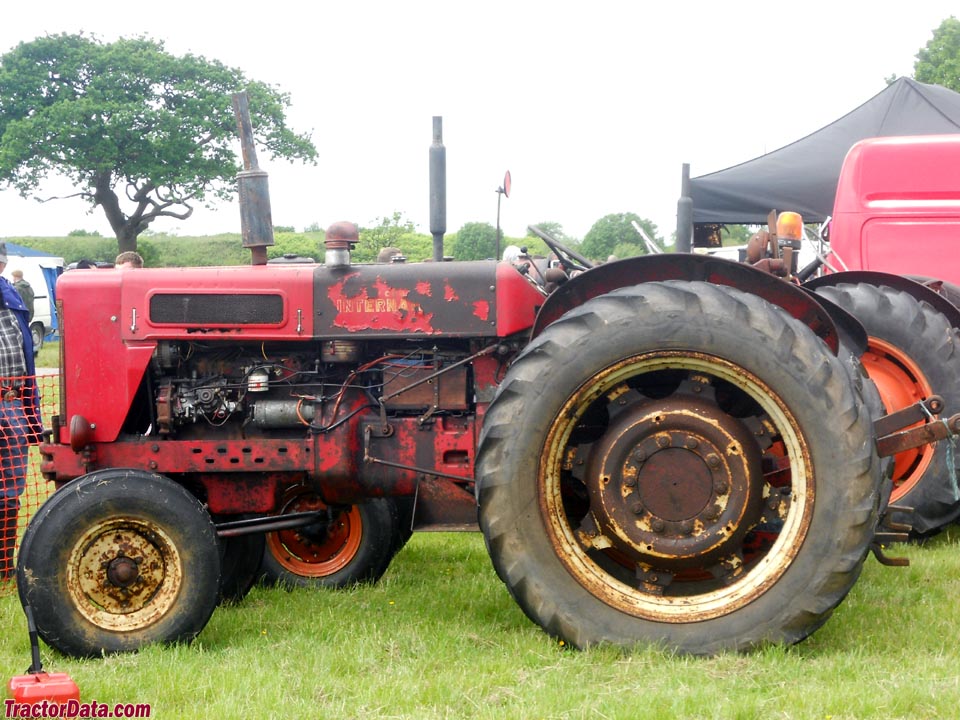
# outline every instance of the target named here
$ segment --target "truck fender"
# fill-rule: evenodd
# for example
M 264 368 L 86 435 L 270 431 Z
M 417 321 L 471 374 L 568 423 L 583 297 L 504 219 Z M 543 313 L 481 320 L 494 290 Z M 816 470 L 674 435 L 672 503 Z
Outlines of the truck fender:
M 950 300 L 960 301 L 960 287 L 937 279 L 918 276 L 906 276 L 874 271 L 846 271 L 826 275 L 810 280 L 803 286 L 814 291 L 819 288 L 827 286 L 835 286 L 843 283 L 858 284 L 867 284 L 877 286 L 884 285 L 909 294 L 918 301 L 927 303 L 944 316 L 953 327 L 960 328 L 960 308 Z
M 568 311 L 592 298 L 623 287 L 634 286 L 647 282 L 671 280 L 700 281 L 732 287 L 761 297 L 769 302 L 782 308 L 789 314 L 806 325 L 837 354 L 842 336 L 832 313 L 839 308 L 828 311 L 820 300 L 800 287 L 746 264 L 706 255 L 682 253 L 666 253 L 617 260 L 597 266 L 570 279 L 549 296 L 540 310 L 531 331 L 531 340 Z M 848 316 L 843 323 L 858 323 Z

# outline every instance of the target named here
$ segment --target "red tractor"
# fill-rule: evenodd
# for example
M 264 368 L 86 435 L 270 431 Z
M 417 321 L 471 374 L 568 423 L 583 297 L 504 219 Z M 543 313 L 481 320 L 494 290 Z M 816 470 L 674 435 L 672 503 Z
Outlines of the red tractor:
M 42 447 L 43 473 L 59 487 L 29 524 L 19 555 L 18 588 L 45 642 L 67 654 L 85 656 L 134 650 L 147 643 L 190 640 L 202 630 L 220 600 L 242 598 L 259 572 L 261 554 L 276 578 L 337 586 L 378 578 L 414 528 L 481 528 L 496 571 L 527 616 L 573 646 L 659 644 L 694 654 L 801 640 L 822 625 L 851 588 L 877 535 L 889 490 L 889 473 L 877 450 L 878 395 L 857 361 L 867 338 L 857 322 L 830 302 L 748 265 L 686 253 L 635 258 L 596 266 L 544 235 L 562 265 L 543 270 L 534 262 L 351 263 L 356 227 L 343 222 L 328 230 L 324 264 L 266 264 L 263 243 L 248 242 L 248 230 L 271 221 L 241 184 L 245 242 L 254 248 L 254 264 L 244 267 L 69 271 L 57 284 L 62 336 L 60 410 Z M 933 398 L 880 421 L 887 448 L 928 441 L 940 424 L 895 434 L 938 404 Z

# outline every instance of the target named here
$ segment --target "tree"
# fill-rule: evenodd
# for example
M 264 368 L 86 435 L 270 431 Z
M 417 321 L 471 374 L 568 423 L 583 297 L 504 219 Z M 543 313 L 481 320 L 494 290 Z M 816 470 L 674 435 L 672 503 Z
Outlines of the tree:
M 479 260 L 492 258 L 496 255 L 497 231 L 490 223 L 471 222 L 463 225 L 451 242 L 452 255 L 459 260 Z
M 391 217 L 381 217 L 374 220 L 377 224 L 369 228 L 361 228 L 359 235 L 360 239 L 352 255 L 355 262 L 372 262 L 377 256 L 379 250 L 385 247 L 396 247 L 402 250 L 406 256 L 407 250 L 404 246 L 404 238 L 416 233 L 416 225 L 399 211 L 395 211 Z
M 535 223 L 534 225 L 567 247 L 572 247 L 579 244 L 578 240 L 566 234 L 561 224 L 557 222 L 546 221 L 546 222 Z M 536 237 L 533 232 L 528 230 L 527 237 L 532 238 Z
M 914 78 L 920 82 L 940 85 L 960 93 L 960 20 L 952 16 L 947 19 L 934 31 L 932 39 L 918 52 L 914 70 Z
M 606 260 L 609 255 L 616 254 L 617 247 L 621 245 L 637 246 L 640 251 L 632 254 L 646 254 L 646 249 L 642 240 L 631 223 L 636 221 L 644 230 L 650 238 L 663 244 L 656 225 L 652 221 L 644 219 L 633 213 L 609 214 L 596 222 L 587 233 L 580 245 L 579 251 L 584 255 L 595 260 Z
M 246 89 L 257 143 L 273 157 L 314 161 L 317 153 L 308 136 L 296 134 L 284 124 L 289 96 L 266 84 L 248 80 L 241 71 L 195 55 L 176 57 L 165 52 L 163 44 L 142 37 L 103 44 L 92 36 L 60 34 L 22 43 L 0 58 L 0 181 L 18 190 L 23 197 L 36 196 L 42 182 L 52 173 L 63 174 L 79 189 L 75 194 L 104 212 L 116 236 L 119 251 L 136 250 L 138 236 L 158 217 L 188 219 L 198 203 L 210 207 L 213 200 L 228 200 L 236 192 L 235 178 L 240 166 L 234 149 L 238 133 L 230 95 Z

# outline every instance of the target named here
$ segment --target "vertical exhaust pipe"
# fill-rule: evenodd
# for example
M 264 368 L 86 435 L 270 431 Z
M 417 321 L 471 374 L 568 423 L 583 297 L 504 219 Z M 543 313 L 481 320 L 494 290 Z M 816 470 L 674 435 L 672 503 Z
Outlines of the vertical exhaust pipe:
M 678 201 L 676 240 L 675 248 L 677 252 L 688 253 L 692 251 L 693 239 L 693 202 L 690 196 L 690 165 L 686 163 L 682 165 L 682 175 L 681 196 Z
M 430 215 L 430 229 L 433 239 L 433 259 L 438 262 L 443 261 L 444 255 L 443 239 L 446 231 L 446 163 L 445 148 L 442 141 L 442 116 L 433 116 L 433 141 L 429 151 Z
M 232 95 L 233 105 L 240 136 L 244 169 L 237 176 L 241 217 L 242 246 L 251 249 L 251 265 L 264 265 L 267 261 L 267 247 L 274 246 L 274 241 L 267 173 L 259 169 L 249 109 L 248 94 L 244 91 Z

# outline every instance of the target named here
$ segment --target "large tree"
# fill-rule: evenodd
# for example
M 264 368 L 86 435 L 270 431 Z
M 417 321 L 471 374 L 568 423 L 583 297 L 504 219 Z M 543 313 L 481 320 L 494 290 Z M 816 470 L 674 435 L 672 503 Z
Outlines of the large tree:
M 470 222 L 463 225 L 451 242 L 452 255 L 459 260 L 480 260 L 492 258 L 496 255 L 497 237 L 497 231 L 490 223 Z M 501 247 L 501 252 L 505 248 Z
M 78 190 L 74 194 L 103 210 L 117 238 L 119 251 L 137 249 L 137 236 L 159 217 L 188 219 L 197 205 L 211 206 L 214 200 L 227 200 L 236 192 L 235 179 L 240 167 L 235 149 L 238 132 L 231 99 L 232 93 L 246 89 L 257 145 L 274 157 L 314 161 L 317 152 L 308 136 L 295 133 L 286 126 L 285 113 L 290 97 L 269 85 L 247 79 L 241 71 L 193 54 L 177 57 L 166 52 L 162 43 L 142 37 L 103 43 L 93 36 L 60 34 L 25 42 L 0 57 L 0 182 L 18 190 L 23 197 L 39 197 L 40 186 L 52 173 L 66 176 Z
M 399 211 L 394 211 L 391 217 L 384 216 L 376 219 L 375 224 L 369 227 L 360 228 L 359 241 L 352 253 L 353 260 L 357 262 L 372 262 L 383 247 L 395 247 L 401 250 L 403 255 L 407 256 L 409 249 L 405 246 L 404 239 L 416 233 L 416 225 Z
M 914 70 L 914 78 L 920 82 L 940 85 L 960 93 L 960 20 L 952 16 L 947 19 L 934 31 L 932 39 L 918 52 Z

